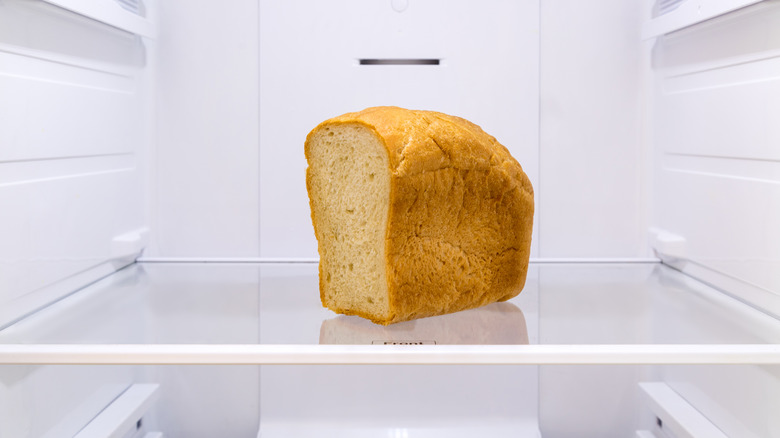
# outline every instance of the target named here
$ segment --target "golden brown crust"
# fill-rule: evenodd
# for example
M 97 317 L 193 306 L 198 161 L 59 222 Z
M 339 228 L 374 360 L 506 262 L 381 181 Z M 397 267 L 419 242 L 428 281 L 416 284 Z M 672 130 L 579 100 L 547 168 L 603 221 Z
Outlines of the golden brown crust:
M 531 183 L 519 164 L 502 145 L 476 125 L 464 119 L 430 111 L 415 111 L 394 107 L 374 107 L 359 112 L 346 114 L 321 123 L 312 133 L 324 125 L 358 123 L 371 128 L 387 147 L 391 177 L 391 190 L 386 245 L 387 274 L 390 314 L 386 319 L 373 315 L 359 315 L 380 324 L 388 324 L 416 318 L 449 313 L 509 299 L 517 295 L 524 286 L 529 260 L 534 203 Z M 332 309 L 340 313 L 354 313 L 343 309 Z M 306 154 L 309 159 L 308 138 Z

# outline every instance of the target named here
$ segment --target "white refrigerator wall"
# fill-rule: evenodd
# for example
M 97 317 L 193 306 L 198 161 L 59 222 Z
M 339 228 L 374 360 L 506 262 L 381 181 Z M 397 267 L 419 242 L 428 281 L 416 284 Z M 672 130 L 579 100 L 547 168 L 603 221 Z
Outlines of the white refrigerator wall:
M 0 169 L 0 326 L 132 261 L 144 245 L 148 229 L 147 168 L 154 110 L 149 97 L 153 89 L 151 61 L 155 58 L 153 41 L 39 1 L 6 0 L 0 3 Z M 114 5 L 121 17 L 124 10 Z
M 157 153 L 152 246 L 145 255 L 160 257 L 257 257 L 280 259 L 317 257 L 305 190 L 303 144 L 307 132 L 323 119 L 373 105 L 398 105 L 451 112 L 474 120 L 508 147 L 533 179 L 537 205 L 533 257 L 646 257 L 646 200 L 640 161 L 640 10 L 635 4 L 612 0 L 583 5 L 574 1 L 541 4 L 537 1 L 445 2 L 410 1 L 404 12 L 395 12 L 389 0 L 334 2 L 228 2 L 219 6 L 201 0 L 165 2 L 161 7 Z M 358 58 L 410 58 L 441 59 L 439 66 L 359 66 Z
M 303 1 L 261 2 L 260 19 L 260 96 L 260 190 L 260 255 L 264 257 L 313 258 L 317 255 L 305 185 L 303 142 L 308 132 L 321 121 L 340 114 L 373 106 L 392 105 L 410 108 L 436 110 L 465 117 L 481 126 L 506 146 L 524 167 L 534 185 L 538 187 L 538 109 L 539 15 L 538 1 L 504 2 L 481 2 L 478 8 L 468 0 L 411 1 L 405 9 L 398 11 L 390 1 L 351 0 L 332 3 Z M 360 65 L 360 59 L 384 59 L 439 60 L 439 65 Z
M 110 1 L 95 7 L 96 3 L 61 1 L 108 18 L 114 25 L 104 24 L 42 1 L 4 0 L 0 2 L 0 328 L 131 262 L 146 244 L 150 217 L 148 193 L 150 152 L 153 135 L 154 106 L 152 101 L 155 48 L 151 27 L 155 11 L 151 4 L 145 18 L 138 18 Z M 0 366 L 0 436 L 73 436 L 131 384 L 135 376 L 128 367 Z M 55 323 L 41 328 L 55 331 L 62 327 Z M 144 37 L 124 28 L 141 29 Z M 87 331 L 91 328 L 79 324 L 80 330 Z
M 258 140 L 258 1 L 232 1 L 226 2 L 174 0 L 160 2 L 159 33 L 159 67 L 156 73 L 158 87 L 157 102 L 157 129 L 153 196 L 153 243 L 146 255 L 172 257 L 250 257 L 259 255 L 259 160 L 260 146 Z
M 665 261 L 690 274 L 699 277 L 776 316 L 780 316 L 780 166 L 780 8 L 780 2 L 769 0 L 664 36 L 656 40 L 648 56 L 652 64 L 650 132 L 655 164 L 655 183 L 653 225 L 661 242 L 656 248 Z M 671 240 L 677 241 L 674 245 L 663 245 Z
M 595 1 L 543 1 L 541 5 L 540 170 L 540 185 L 536 185 L 539 222 L 540 256 L 553 258 L 566 257 L 640 257 L 648 255 L 645 232 L 649 208 L 647 178 L 648 174 L 641 140 L 643 107 L 642 80 L 641 25 L 644 11 L 637 2 L 615 0 Z

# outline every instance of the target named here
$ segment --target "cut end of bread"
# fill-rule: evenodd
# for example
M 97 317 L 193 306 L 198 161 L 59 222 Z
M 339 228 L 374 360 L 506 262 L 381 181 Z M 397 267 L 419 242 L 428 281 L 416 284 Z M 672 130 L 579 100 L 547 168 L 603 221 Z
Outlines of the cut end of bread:
M 385 145 L 372 129 L 359 123 L 324 124 L 311 133 L 306 142 L 306 153 L 309 166 L 307 170 L 307 185 L 320 258 L 320 290 L 323 305 L 339 313 L 358 315 L 385 324 L 391 319 L 387 283 L 385 246 L 390 190 L 389 158 Z

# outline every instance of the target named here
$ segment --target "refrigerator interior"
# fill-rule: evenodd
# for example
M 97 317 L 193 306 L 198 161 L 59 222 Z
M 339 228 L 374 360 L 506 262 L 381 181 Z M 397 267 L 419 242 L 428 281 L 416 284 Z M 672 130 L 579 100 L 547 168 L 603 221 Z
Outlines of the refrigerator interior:
M 273 2 L 0 0 L 0 433 L 0 437 L 355 436 L 428 437 L 441 436 L 780 437 L 780 295 L 780 124 L 780 1 L 562 1 L 366 0 Z M 303 142 L 308 131 L 325 118 L 374 105 L 393 105 L 442 111 L 468 118 L 502 141 L 522 165 L 534 185 L 536 206 L 531 266 L 525 290 L 515 299 L 464 312 L 383 327 L 323 310 L 318 299 L 316 249 L 305 192 Z M 386 65 L 360 62 L 366 60 L 403 60 Z

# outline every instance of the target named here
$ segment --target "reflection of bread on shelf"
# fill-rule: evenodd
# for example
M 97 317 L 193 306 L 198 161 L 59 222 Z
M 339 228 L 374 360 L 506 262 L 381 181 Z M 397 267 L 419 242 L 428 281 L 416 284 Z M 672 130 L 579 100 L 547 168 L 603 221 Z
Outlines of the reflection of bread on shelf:
M 390 326 L 379 326 L 359 317 L 342 315 L 323 321 L 320 331 L 320 344 L 365 344 L 391 342 L 409 343 L 420 342 L 442 344 L 528 344 L 528 332 L 523 312 L 516 306 L 508 302 L 498 302 L 479 308 L 456 313 L 397 323 Z

